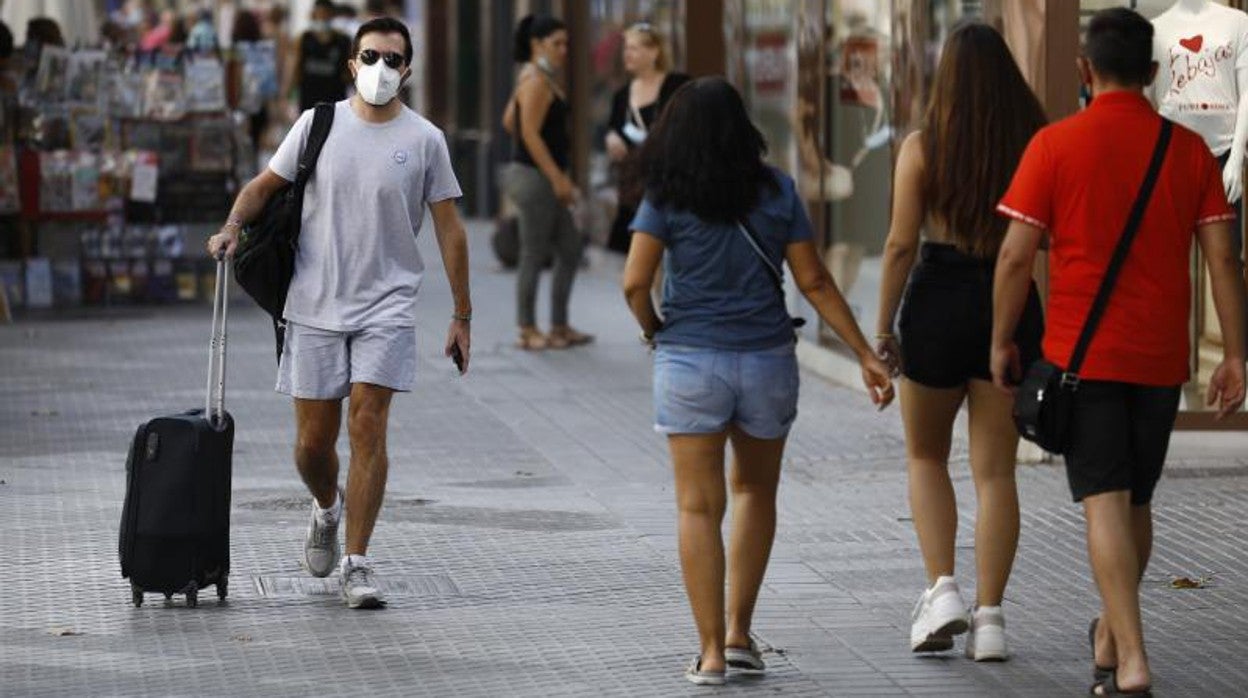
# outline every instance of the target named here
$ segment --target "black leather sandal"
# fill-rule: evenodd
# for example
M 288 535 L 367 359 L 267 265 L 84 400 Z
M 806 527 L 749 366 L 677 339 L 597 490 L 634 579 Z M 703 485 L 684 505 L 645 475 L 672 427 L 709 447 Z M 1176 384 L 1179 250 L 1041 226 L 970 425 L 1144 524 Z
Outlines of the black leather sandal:
M 1151 687 L 1147 687 L 1142 689 L 1131 691 L 1122 691 L 1117 684 L 1115 670 L 1111 670 L 1107 678 L 1101 682 L 1094 683 L 1089 690 L 1089 695 L 1100 696 L 1139 696 L 1147 698 L 1152 698 Z
M 1093 671 L 1094 683 L 1099 684 L 1105 682 L 1117 667 L 1103 667 L 1096 664 L 1095 641 L 1096 630 L 1099 623 L 1099 616 L 1092 619 L 1088 632 L 1089 642 L 1091 649 L 1093 665 Z

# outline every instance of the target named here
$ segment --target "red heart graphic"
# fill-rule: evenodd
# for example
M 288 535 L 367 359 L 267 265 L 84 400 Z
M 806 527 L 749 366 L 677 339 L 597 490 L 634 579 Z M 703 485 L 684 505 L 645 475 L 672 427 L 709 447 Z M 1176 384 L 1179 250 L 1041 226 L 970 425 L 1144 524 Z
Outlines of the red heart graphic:
M 1197 35 L 1187 39 L 1180 40 L 1179 44 L 1193 53 L 1199 53 L 1203 45 L 1203 35 Z

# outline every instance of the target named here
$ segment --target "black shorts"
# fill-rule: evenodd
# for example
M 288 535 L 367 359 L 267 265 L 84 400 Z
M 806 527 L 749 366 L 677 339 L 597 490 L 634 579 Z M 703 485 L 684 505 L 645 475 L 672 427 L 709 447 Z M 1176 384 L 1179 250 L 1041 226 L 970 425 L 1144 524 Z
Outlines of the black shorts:
M 1118 382 L 1082 381 L 1075 394 L 1070 443 L 1065 458 L 1069 483 L 1073 499 L 1077 502 L 1089 496 L 1108 492 L 1130 490 L 1132 505 L 1149 504 L 1162 471 L 1180 399 L 1180 388 L 1145 386 Z
M 994 259 L 981 259 L 960 252 L 953 245 L 924 243 L 920 251 L 920 261 L 912 273 L 904 296 L 898 325 L 902 352 L 902 372 L 910 380 L 932 388 L 950 388 L 962 386 L 972 379 L 991 380 L 990 363 Z M 1043 317 L 1038 295 L 1033 284 L 1024 310 L 1015 333 L 1015 341 L 1019 348 L 1024 369 L 1042 355 L 1040 345 L 1043 334 Z

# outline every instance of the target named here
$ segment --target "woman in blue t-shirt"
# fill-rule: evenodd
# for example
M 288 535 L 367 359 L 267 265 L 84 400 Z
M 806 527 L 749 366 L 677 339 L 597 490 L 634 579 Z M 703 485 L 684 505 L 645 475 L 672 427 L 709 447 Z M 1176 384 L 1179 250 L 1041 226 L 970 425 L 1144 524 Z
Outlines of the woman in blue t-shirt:
M 677 90 L 645 142 L 641 155 L 647 193 L 631 226 L 634 232 L 624 274 L 625 296 L 642 329 L 643 341 L 657 347 L 654 362 L 655 429 L 667 436 L 674 466 L 679 517 L 679 545 L 686 587 L 701 640 L 701 651 L 685 674 L 695 684 L 724 684 L 726 666 L 761 674 L 765 666 L 749 635 L 754 604 L 764 575 L 775 529 L 775 500 L 785 440 L 796 415 L 799 379 L 793 326 L 781 290 L 782 265 L 787 259 L 798 287 L 820 315 L 858 356 L 871 400 L 882 408 L 894 397 L 888 367 L 874 354 L 812 243 L 812 228 L 791 178 L 764 163 L 765 143 L 734 88 L 721 78 L 701 78 Z M 731 477 L 734 507 L 727 575 L 729 592 L 725 617 L 725 557 L 720 528 L 726 504 L 724 454 L 729 441 L 735 455 Z M 658 265 L 666 254 L 662 321 L 648 293 Z

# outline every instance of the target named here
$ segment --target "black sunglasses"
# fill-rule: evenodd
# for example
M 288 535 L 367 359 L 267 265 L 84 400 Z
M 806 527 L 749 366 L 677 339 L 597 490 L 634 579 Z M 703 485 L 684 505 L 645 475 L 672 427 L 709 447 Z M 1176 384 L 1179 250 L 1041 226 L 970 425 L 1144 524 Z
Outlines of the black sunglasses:
M 372 65 L 376 63 L 379 58 L 383 60 L 385 65 L 393 69 L 398 69 L 405 64 L 405 58 L 403 54 L 392 52 L 388 52 L 382 53 L 372 49 L 365 49 L 358 52 L 357 57 L 366 65 Z

